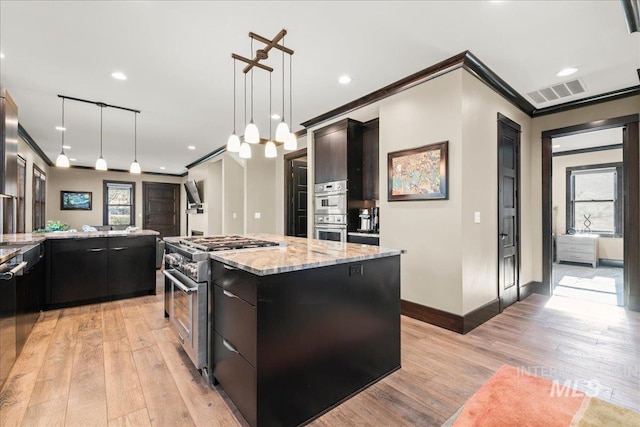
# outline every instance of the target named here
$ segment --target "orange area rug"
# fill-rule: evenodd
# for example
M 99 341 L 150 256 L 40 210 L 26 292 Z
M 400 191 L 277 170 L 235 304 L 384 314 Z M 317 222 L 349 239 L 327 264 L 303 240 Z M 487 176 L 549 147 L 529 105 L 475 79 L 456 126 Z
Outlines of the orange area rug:
M 591 391 L 584 393 L 570 387 L 571 382 L 564 383 L 535 376 L 506 365 L 500 368 L 442 427 L 495 427 L 514 426 L 553 427 L 640 426 L 640 413 L 610 403 L 596 398 L 598 384 L 585 384 Z

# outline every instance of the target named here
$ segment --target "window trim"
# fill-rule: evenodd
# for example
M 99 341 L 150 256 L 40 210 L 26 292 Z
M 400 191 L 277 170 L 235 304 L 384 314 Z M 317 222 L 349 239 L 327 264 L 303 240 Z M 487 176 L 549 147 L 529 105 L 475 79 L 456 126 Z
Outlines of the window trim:
M 614 232 L 612 233 L 594 231 L 592 232 L 603 237 L 609 237 L 622 238 L 624 234 L 623 225 L 623 199 L 624 195 L 623 186 L 623 162 L 614 162 L 609 163 L 586 165 L 566 168 L 566 180 L 565 184 L 566 190 L 566 220 L 565 227 L 567 233 L 571 226 L 574 222 L 575 208 L 573 197 L 573 185 L 572 172 L 584 171 L 600 169 L 615 168 L 616 172 L 616 198 L 614 201 Z
M 103 181 L 103 225 L 105 226 L 109 225 L 108 222 L 108 184 L 122 184 L 131 185 L 131 190 L 132 194 L 131 201 L 131 216 L 129 226 L 135 226 L 136 217 L 135 216 L 135 203 L 136 183 L 131 181 L 104 180 Z

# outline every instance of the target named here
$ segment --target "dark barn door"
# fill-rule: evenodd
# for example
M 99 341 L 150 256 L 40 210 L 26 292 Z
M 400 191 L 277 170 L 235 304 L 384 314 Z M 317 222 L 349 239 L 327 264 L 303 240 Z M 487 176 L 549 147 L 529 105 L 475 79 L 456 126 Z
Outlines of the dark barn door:
M 180 188 L 179 184 L 149 182 L 143 182 L 143 228 L 158 231 L 161 237 L 180 235 Z
M 520 154 L 520 125 L 498 113 L 498 250 L 498 266 L 500 311 L 519 300 L 519 240 L 520 236 L 519 217 L 519 176 Z

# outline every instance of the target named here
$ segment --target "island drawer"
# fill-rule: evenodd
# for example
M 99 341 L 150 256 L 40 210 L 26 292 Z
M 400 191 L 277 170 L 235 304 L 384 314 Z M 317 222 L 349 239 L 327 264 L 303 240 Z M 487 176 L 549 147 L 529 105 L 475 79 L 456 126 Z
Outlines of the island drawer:
M 257 387 L 256 370 L 233 349 L 219 334 L 213 331 L 214 351 L 214 376 L 221 385 L 251 426 L 257 425 Z
M 239 297 L 253 305 L 257 304 L 257 283 L 258 279 L 255 275 L 228 265 L 218 261 L 212 261 L 212 279 L 215 284 Z
M 214 285 L 214 298 L 215 302 L 214 323 L 214 329 L 232 345 L 251 365 L 256 366 L 256 344 L 257 340 L 256 329 L 257 321 L 256 312 L 256 308 L 228 290 L 224 290 L 219 285 Z

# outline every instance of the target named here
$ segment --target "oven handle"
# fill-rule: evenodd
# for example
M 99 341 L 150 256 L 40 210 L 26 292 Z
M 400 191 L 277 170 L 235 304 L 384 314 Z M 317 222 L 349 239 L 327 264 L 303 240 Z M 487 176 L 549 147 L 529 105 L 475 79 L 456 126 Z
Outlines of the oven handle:
M 23 261 L 9 271 L 1 274 L 0 279 L 5 280 L 10 280 L 14 277 L 27 266 L 28 262 L 24 261 Z
M 166 277 L 170 279 L 179 289 L 188 295 L 193 294 L 191 293 L 197 292 L 198 288 L 197 287 L 189 288 L 187 287 L 172 274 L 171 273 L 171 272 L 176 270 L 171 269 L 169 270 L 164 270 L 163 273 Z

